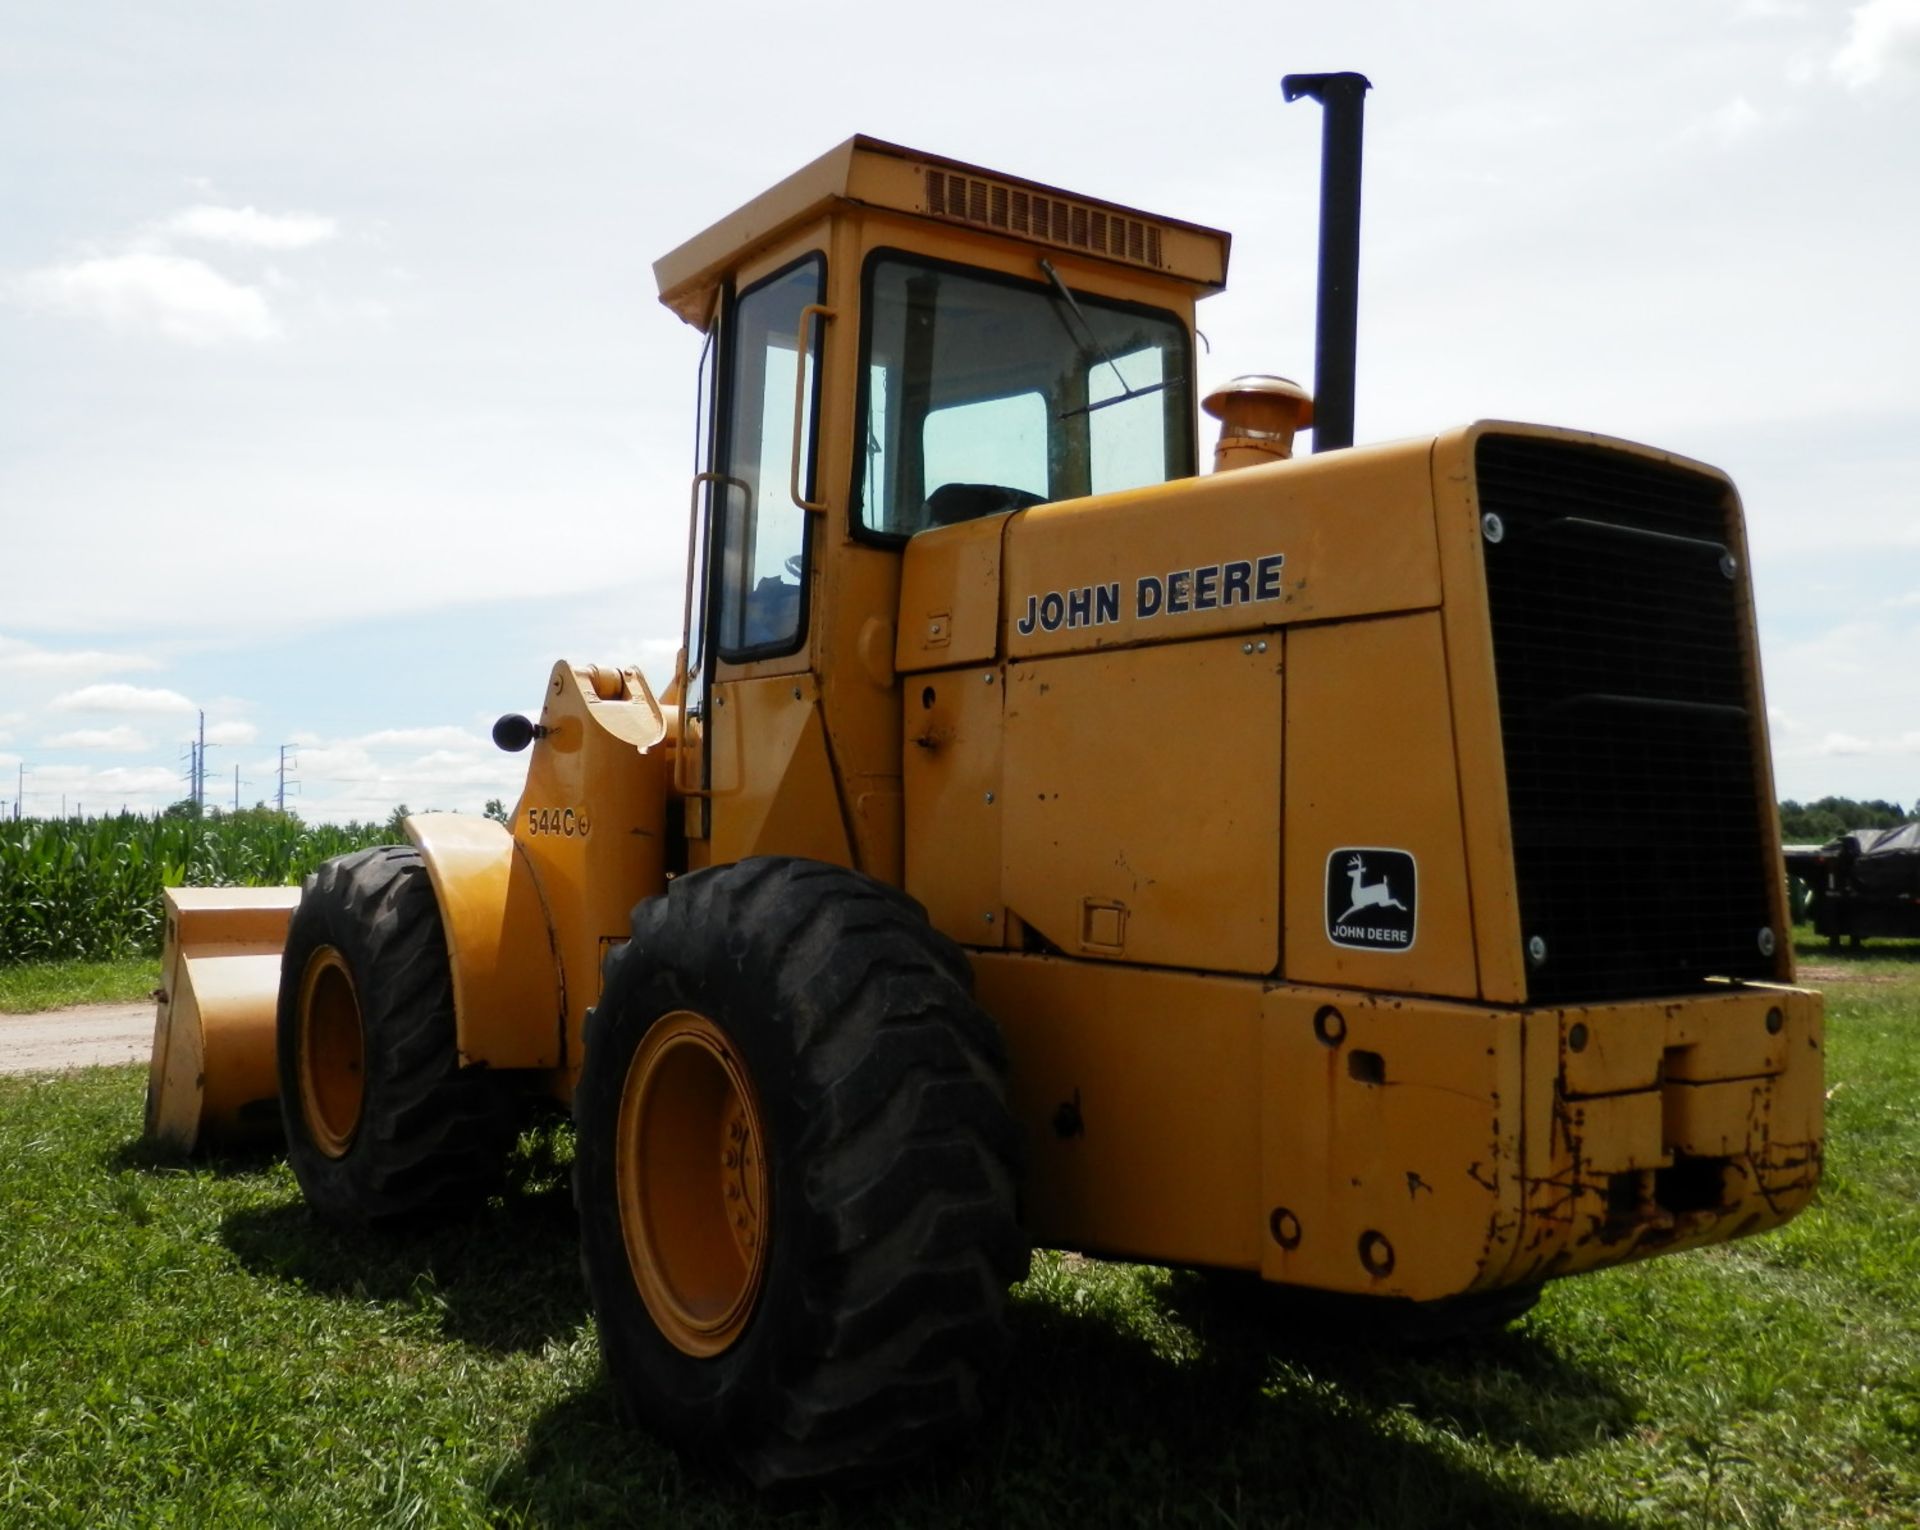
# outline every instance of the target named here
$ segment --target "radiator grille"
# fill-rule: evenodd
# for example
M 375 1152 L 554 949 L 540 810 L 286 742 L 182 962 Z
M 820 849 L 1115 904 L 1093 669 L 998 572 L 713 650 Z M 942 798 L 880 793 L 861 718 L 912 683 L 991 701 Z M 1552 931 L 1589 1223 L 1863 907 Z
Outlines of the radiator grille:
M 1483 539 L 1523 939 L 1545 941 L 1546 960 L 1529 970 L 1529 998 L 1535 1002 L 1581 1001 L 1693 990 L 1712 977 L 1770 977 L 1774 969 L 1758 938 L 1771 913 L 1754 754 L 1762 732 L 1746 686 L 1747 581 L 1729 556 L 1731 502 L 1720 480 L 1602 447 L 1488 435 L 1478 443 L 1476 468 L 1481 510 L 1499 518 L 1499 540 Z
M 979 177 L 927 167 L 924 173 L 927 210 L 931 213 L 1125 261 L 1157 268 L 1162 265 L 1162 233 L 1154 223 L 1057 196 L 1050 196 Z

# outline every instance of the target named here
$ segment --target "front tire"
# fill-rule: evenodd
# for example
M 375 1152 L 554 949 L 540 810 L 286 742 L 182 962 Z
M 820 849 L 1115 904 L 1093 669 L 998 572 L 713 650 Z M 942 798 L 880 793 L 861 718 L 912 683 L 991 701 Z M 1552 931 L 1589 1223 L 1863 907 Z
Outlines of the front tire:
M 1004 1098 L 1005 1054 L 992 1021 L 970 999 L 966 960 L 906 896 L 849 870 L 801 859 L 761 858 L 685 875 L 634 911 L 631 942 L 610 956 L 576 1094 L 576 1193 L 584 1265 L 608 1370 L 624 1401 L 642 1421 L 684 1448 L 727 1457 L 760 1486 L 882 1476 L 948 1444 L 978 1422 L 1006 1348 L 1005 1290 L 1026 1273 L 1028 1251 L 1015 1214 L 1018 1136 Z
M 307 879 L 283 950 L 276 1037 L 280 1100 L 290 1163 L 306 1199 L 321 1217 L 341 1225 L 368 1225 L 452 1214 L 474 1207 L 498 1186 L 515 1131 L 512 1097 L 498 1076 L 459 1066 L 450 971 L 440 914 L 425 863 L 412 847 L 383 847 L 329 860 Z

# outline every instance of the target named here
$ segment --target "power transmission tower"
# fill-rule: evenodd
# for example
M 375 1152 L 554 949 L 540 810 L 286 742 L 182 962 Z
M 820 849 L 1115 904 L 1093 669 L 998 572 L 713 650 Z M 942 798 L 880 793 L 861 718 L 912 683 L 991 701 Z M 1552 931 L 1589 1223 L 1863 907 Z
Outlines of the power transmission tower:
M 288 751 L 296 746 L 283 743 L 279 748 L 278 783 L 276 797 L 277 812 L 285 813 L 285 799 L 289 783 L 289 768 Z M 296 757 L 291 763 L 291 768 L 298 769 L 298 761 Z M 298 783 L 295 779 L 293 786 L 298 790 Z

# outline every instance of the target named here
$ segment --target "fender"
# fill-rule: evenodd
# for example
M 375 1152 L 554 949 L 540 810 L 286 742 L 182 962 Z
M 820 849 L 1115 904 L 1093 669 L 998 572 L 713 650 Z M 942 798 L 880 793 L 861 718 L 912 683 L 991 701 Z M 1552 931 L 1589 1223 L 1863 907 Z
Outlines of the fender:
M 666 803 L 671 781 L 668 717 L 636 669 L 559 662 L 553 668 L 523 791 L 510 828 L 490 820 L 455 814 L 418 815 L 406 820 L 406 831 L 425 859 L 442 912 L 453 975 L 457 1042 L 461 1064 L 545 1071 L 557 1099 L 565 1100 L 580 1065 L 585 1014 L 598 997 L 602 962 L 608 950 L 626 940 L 634 904 L 665 889 Z
M 504 826 L 490 819 L 449 813 L 408 817 L 405 830 L 426 863 L 441 912 L 452 975 L 458 1055 L 463 1066 L 524 1069 L 559 1068 L 563 1057 L 565 1002 L 551 921 L 527 855 Z

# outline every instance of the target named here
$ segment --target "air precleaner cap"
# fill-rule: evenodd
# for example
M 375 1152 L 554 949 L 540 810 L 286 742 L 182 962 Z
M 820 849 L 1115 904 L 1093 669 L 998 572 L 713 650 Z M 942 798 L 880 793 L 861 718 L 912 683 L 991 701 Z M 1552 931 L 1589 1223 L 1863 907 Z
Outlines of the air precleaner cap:
M 1206 412 L 1223 423 L 1215 452 L 1215 471 L 1224 471 L 1292 457 L 1294 433 L 1313 424 L 1312 396 L 1294 380 L 1267 373 L 1237 377 L 1211 391 L 1201 402 Z

